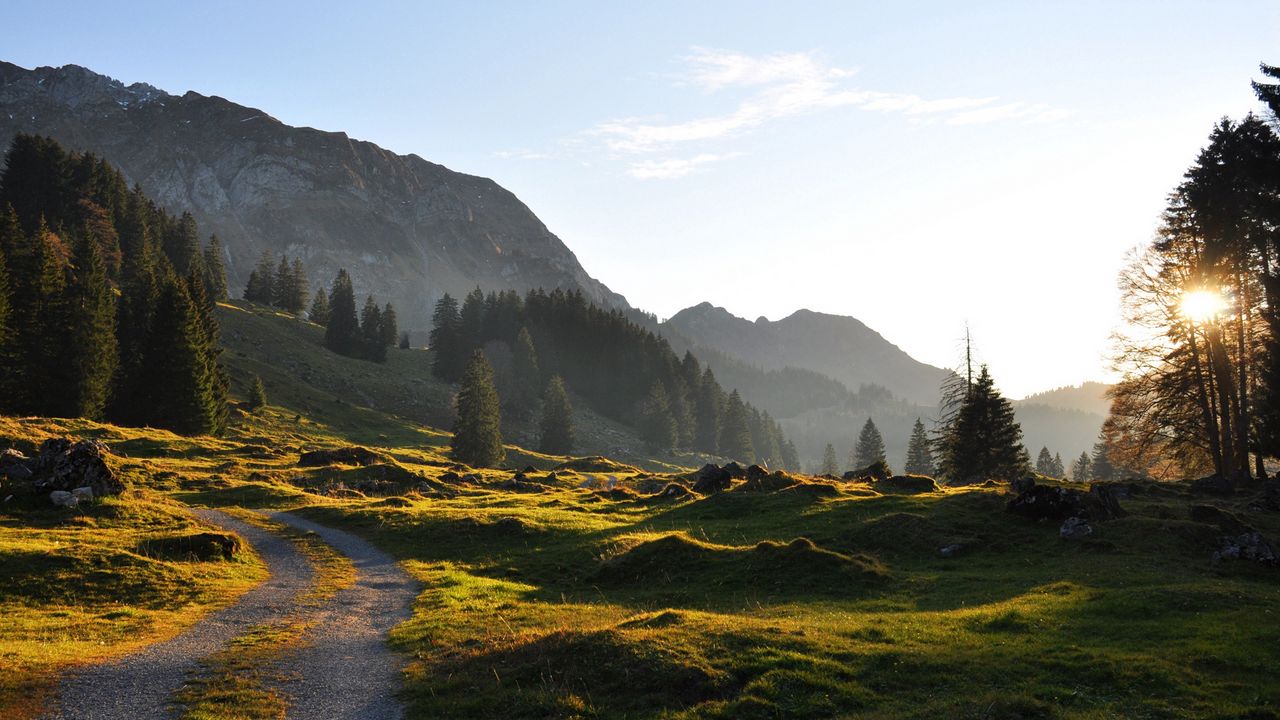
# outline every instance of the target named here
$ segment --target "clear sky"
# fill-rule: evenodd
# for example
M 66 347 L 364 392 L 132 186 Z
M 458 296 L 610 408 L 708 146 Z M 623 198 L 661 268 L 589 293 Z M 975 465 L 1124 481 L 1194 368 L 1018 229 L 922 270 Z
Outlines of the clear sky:
M 1116 313 L 1115 275 L 1126 249 L 1150 239 L 1165 199 L 1219 118 L 1257 108 L 1248 84 L 1259 62 L 1280 63 L 1280 3 L 1210 0 L 1199 2 L 675 2 L 129 3 L 8 0 L 1 58 L 25 67 L 77 63 L 127 82 L 144 81 L 176 94 L 191 89 L 263 109 L 286 123 L 335 130 L 497 181 L 517 194 L 575 251 L 587 270 L 640 307 L 664 317 L 704 299 L 744 317 L 779 319 L 800 308 L 856 316 L 922 361 L 952 366 L 966 321 L 999 384 L 1011 396 L 1107 376 L 1106 350 Z

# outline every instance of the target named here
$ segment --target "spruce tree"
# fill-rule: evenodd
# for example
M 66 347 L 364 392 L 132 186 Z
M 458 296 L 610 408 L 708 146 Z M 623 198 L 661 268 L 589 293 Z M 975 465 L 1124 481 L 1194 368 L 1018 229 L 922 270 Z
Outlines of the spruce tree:
M 723 403 L 722 392 L 710 367 L 704 370 L 697 388 L 693 412 L 695 421 L 694 448 L 706 453 L 715 454 L 719 452 L 720 427 Z
M 179 219 L 163 235 L 163 249 L 173 268 L 180 274 L 185 275 L 199 266 L 203 259 L 201 252 L 198 230 L 194 219 L 189 213 L 184 212 Z
M 457 382 L 461 377 L 465 360 L 461 332 L 461 321 L 457 301 L 446 293 L 435 305 L 433 316 L 433 328 L 430 334 L 429 347 L 432 352 L 432 372 L 436 377 L 449 382 Z
M 258 262 L 248 279 L 243 296 L 245 300 L 262 305 L 272 305 L 276 295 L 276 272 L 270 252 L 264 250 L 260 257 Z
M 74 362 L 74 400 L 68 415 L 102 420 L 110 395 L 118 364 L 115 296 L 108 282 L 107 274 L 96 239 L 86 234 L 76 243 L 75 268 L 67 287 L 68 296 L 66 304 L 71 333 L 67 347 L 75 349 L 69 353 Z
M 512 379 L 511 396 L 504 405 L 510 409 L 511 416 L 521 420 L 529 419 L 533 414 L 538 397 L 538 388 L 542 385 L 538 360 L 531 335 L 526 327 L 521 327 L 512 350 Z
M 1035 471 L 1042 475 L 1049 476 L 1053 476 L 1054 464 L 1053 458 L 1046 446 L 1042 446 L 1037 457 L 1035 467 Z
M 219 401 L 217 379 L 209 372 L 207 350 L 198 310 L 184 281 L 168 278 L 163 287 L 143 357 L 144 375 L 148 380 L 139 399 L 142 406 L 142 422 L 186 435 L 210 434 L 219 430 L 219 418 L 224 409 L 217 406 Z
M 1088 482 L 1091 478 L 1091 461 L 1088 453 L 1083 451 L 1077 460 L 1073 463 L 1072 470 L 1072 481 L 1079 483 Z
M 789 471 L 796 472 L 801 472 L 801 462 L 799 456 L 798 450 L 793 442 L 789 439 L 784 438 L 781 448 L 783 463 L 783 468 Z
M 383 306 L 381 317 L 380 333 L 382 344 L 386 347 L 396 346 L 399 339 L 398 320 L 393 305 L 388 302 Z
M 1051 467 L 1051 477 L 1062 479 L 1065 479 L 1066 473 L 1066 469 L 1059 453 L 1055 453 L 1052 466 Z
M 556 455 L 567 455 L 573 451 L 574 441 L 574 430 L 571 404 L 562 379 L 556 374 L 547 384 L 543 399 L 540 423 L 539 452 Z
M 73 352 L 65 352 L 72 340 L 68 333 L 73 325 L 67 287 L 69 272 L 66 247 L 62 240 L 41 223 L 36 231 L 35 246 L 37 271 L 24 314 L 23 336 L 20 347 L 30 348 L 22 353 L 23 363 L 16 370 L 24 376 L 22 392 L 26 413 L 50 416 L 70 417 L 75 415 L 78 364 Z
M 835 449 L 832 443 L 828 443 L 824 450 L 823 461 L 820 474 L 835 476 L 838 472 L 838 462 Z
M 326 325 L 325 344 L 331 351 L 348 356 L 358 356 L 361 344 L 360 324 L 357 320 L 353 286 L 350 277 L 345 269 L 340 269 L 335 279 L 329 298 L 329 321 Z
M 1012 405 L 997 390 L 985 364 L 965 395 L 942 443 L 943 452 L 939 463 L 941 471 L 951 484 L 967 484 L 989 478 L 1007 480 L 1020 479 L 1027 471 L 1024 450 L 1021 443 L 1021 429 L 1015 419 Z
M 276 268 L 273 276 L 271 305 L 288 310 L 289 300 L 292 295 L 294 287 L 294 279 L 291 266 L 286 256 L 282 255 Z
M 228 399 L 230 391 L 230 377 L 220 360 L 222 350 L 219 327 L 214 314 L 215 305 L 206 293 L 201 275 L 193 272 L 187 277 L 187 285 L 196 314 L 201 365 L 201 371 L 208 388 L 207 402 L 208 428 L 205 433 L 219 436 L 226 429 L 228 418 Z
M 494 387 L 492 369 L 481 351 L 475 350 L 466 366 L 455 404 L 457 416 L 451 448 L 453 459 L 474 467 L 494 467 L 505 457 L 500 430 L 501 418 L 497 393 Z
M 411 348 L 411 341 L 409 333 L 407 331 L 401 333 L 398 345 L 399 349 L 406 350 Z
M 327 326 L 330 315 L 330 311 L 328 301 L 328 295 L 323 287 L 317 290 L 311 305 L 308 315 L 308 319 L 312 322 L 322 326 Z
M 911 475 L 933 476 L 936 472 L 924 424 L 921 419 L 917 417 L 909 442 L 903 471 Z
M 1093 454 L 1091 460 L 1091 479 L 1097 481 L 1110 481 L 1116 479 L 1117 473 L 1109 458 L 1108 447 L 1104 436 L 1100 434 L 1098 440 L 1093 447 Z
M 211 300 L 215 303 L 225 301 L 228 296 L 226 273 L 221 242 L 216 235 L 211 235 L 208 243 L 203 252 L 203 267 L 205 275 L 205 288 Z
M 381 309 L 370 294 L 367 299 L 361 313 L 360 333 L 361 339 L 362 357 L 377 362 L 384 362 L 386 358 L 386 346 L 383 335 Z
M 256 410 L 267 405 L 268 401 L 264 384 L 260 376 L 255 373 L 250 388 L 248 404 L 250 410 Z
M 722 456 L 745 463 L 755 462 L 755 452 L 752 445 L 746 407 L 736 389 L 731 392 L 725 405 L 719 442 L 719 451 Z
M 879 462 L 885 462 L 886 453 L 882 436 L 871 418 L 868 418 L 861 431 L 857 442 L 854 469 L 863 469 Z
M 671 412 L 668 394 L 660 381 L 654 381 L 651 385 L 648 393 L 638 406 L 638 428 L 642 439 L 650 450 L 657 452 L 670 452 L 677 442 L 677 427 Z

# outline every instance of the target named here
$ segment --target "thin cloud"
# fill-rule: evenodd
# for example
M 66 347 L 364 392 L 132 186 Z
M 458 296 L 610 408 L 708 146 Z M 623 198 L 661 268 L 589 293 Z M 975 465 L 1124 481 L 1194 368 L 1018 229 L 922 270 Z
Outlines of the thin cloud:
M 627 174 L 633 178 L 645 180 L 652 179 L 675 179 L 684 177 L 696 171 L 702 166 L 741 155 L 741 153 L 718 154 L 704 153 L 688 158 L 670 158 L 659 160 L 644 160 L 631 163 L 627 170 Z
M 509 150 L 495 151 L 493 154 L 497 157 L 504 159 L 535 160 L 549 159 L 553 157 L 552 153 L 536 151 L 525 149 Z

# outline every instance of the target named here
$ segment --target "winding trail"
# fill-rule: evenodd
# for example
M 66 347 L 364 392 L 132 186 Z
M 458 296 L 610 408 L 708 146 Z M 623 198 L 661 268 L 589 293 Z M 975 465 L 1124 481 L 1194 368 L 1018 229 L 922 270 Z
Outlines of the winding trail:
M 214 613 L 179 635 L 110 662 L 73 669 L 60 683 L 58 697 L 46 718 L 61 720 L 165 720 L 173 716 L 170 699 L 182 686 L 189 673 L 198 669 L 200 660 L 220 650 L 232 639 L 243 634 L 254 626 L 287 616 L 294 608 L 300 595 L 310 589 L 313 574 L 310 563 L 298 552 L 290 541 L 215 510 L 193 510 L 201 519 L 239 534 L 251 544 L 265 562 L 270 573 L 269 579 L 247 593 L 234 605 Z
M 295 680 L 280 688 L 291 696 L 287 718 L 301 720 L 395 720 L 402 717 L 402 708 L 396 694 L 401 685 L 402 658 L 386 646 L 386 631 L 410 617 L 412 604 L 420 588 L 391 558 L 368 542 L 353 535 L 283 512 L 270 514 L 273 519 L 296 528 L 315 532 L 322 540 L 352 560 L 358 573 L 354 585 L 341 591 L 317 614 L 300 647 L 284 656 L 277 668 Z
M 356 536 L 279 511 L 270 517 L 295 528 L 313 531 L 339 552 L 351 558 L 357 570 L 356 582 L 306 617 L 311 624 L 300 647 L 287 651 L 274 669 L 293 679 L 280 688 L 292 698 L 287 717 L 306 720 L 393 719 L 403 716 L 397 696 L 403 660 L 385 645 L 386 631 L 408 617 L 419 587 L 390 557 Z M 58 698 L 43 717 L 49 720 L 170 720 L 176 712 L 171 700 L 191 673 L 199 669 L 201 660 L 224 648 L 228 642 L 255 626 L 297 616 L 299 598 L 313 586 L 313 567 L 290 541 L 216 510 L 194 510 L 195 514 L 210 523 L 240 534 L 254 547 L 269 568 L 270 579 L 247 593 L 234 605 L 214 613 L 175 637 L 106 663 L 73 669 L 60 681 Z

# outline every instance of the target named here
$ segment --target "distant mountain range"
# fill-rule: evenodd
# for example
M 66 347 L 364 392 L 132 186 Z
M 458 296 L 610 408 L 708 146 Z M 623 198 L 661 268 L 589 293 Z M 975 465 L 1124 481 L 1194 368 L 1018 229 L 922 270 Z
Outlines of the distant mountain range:
M 695 355 L 699 346 L 711 348 L 767 370 L 789 367 L 811 370 L 838 380 L 855 392 L 863 385 L 880 385 L 899 397 L 918 404 L 936 405 L 939 387 L 949 371 L 917 361 L 856 318 L 800 310 L 778 321 L 770 321 L 762 317 L 753 322 L 733 315 L 723 308 L 704 303 L 679 311 L 662 326 L 676 331 L 693 342 Z
M 1108 384 L 1097 382 L 1086 382 L 1078 386 L 1066 386 L 1030 395 L 1017 402 L 1021 405 L 1039 404 L 1063 409 L 1076 410 L 1104 417 L 1109 413 L 1111 401 L 1105 396 L 1112 386 Z
M 261 110 L 192 92 L 177 96 L 142 83 L 127 85 L 79 66 L 24 68 L 0 61 L 0 147 L 7 148 L 15 133 L 48 134 L 66 147 L 102 155 L 171 212 L 191 212 L 204 232 L 216 233 L 223 240 L 230 283 L 237 296 L 261 251 L 301 257 L 313 287 L 330 283 L 340 266 L 350 270 L 357 293 L 372 293 L 395 304 L 404 327 L 427 329 L 432 305 L 444 293 L 463 294 L 478 284 L 488 289 L 577 288 L 598 305 L 626 308 L 626 300 L 586 273 L 574 255 L 518 198 L 491 180 L 459 173 L 412 155 L 399 155 L 342 133 L 287 126 Z

